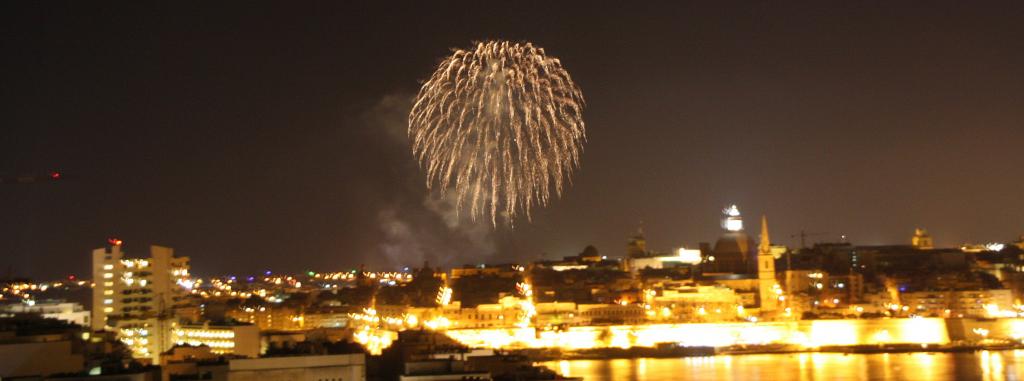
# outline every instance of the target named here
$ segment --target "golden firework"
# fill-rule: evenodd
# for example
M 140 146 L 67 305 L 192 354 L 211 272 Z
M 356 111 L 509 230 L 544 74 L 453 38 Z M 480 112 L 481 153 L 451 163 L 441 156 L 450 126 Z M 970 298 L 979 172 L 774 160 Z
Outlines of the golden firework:
M 429 80 L 423 84 L 409 117 L 409 132 L 413 153 L 426 171 L 428 188 L 438 187 L 443 196 L 453 189 L 458 211 L 467 207 L 474 220 L 489 214 L 492 224 L 497 225 L 498 216 L 503 215 L 511 224 L 521 211 L 529 218 L 534 205 L 547 205 L 552 195 L 559 197 L 578 165 L 586 132 L 581 113 L 584 102 L 581 92 L 557 58 L 546 55 L 543 49 L 528 43 L 515 43 L 504 41 L 479 42 L 472 50 L 457 49 L 441 63 Z

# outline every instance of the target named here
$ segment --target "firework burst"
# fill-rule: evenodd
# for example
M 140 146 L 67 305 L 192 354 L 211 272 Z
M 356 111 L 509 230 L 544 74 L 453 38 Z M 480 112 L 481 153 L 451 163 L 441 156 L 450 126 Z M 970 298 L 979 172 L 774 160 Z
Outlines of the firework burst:
M 409 117 L 409 132 L 413 153 L 426 171 L 428 188 L 438 188 L 442 195 L 454 194 L 458 211 L 467 208 L 474 219 L 489 216 L 495 226 L 500 214 L 511 223 L 523 212 L 529 220 L 532 207 L 547 205 L 552 195 L 559 198 L 578 165 L 586 132 L 581 113 L 584 102 L 581 92 L 557 58 L 547 56 L 543 49 L 528 43 L 515 43 L 504 41 L 479 42 L 472 50 L 457 49 L 443 61 L 421 88 Z

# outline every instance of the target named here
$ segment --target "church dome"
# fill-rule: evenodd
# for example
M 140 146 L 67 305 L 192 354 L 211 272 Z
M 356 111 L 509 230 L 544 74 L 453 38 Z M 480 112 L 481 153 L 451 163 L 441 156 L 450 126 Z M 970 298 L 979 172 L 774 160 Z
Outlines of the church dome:
M 723 209 L 722 227 L 726 231 L 716 242 L 713 249 L 714 260 L 706 268 L 712 272 L 742 274 L 757 274 L 757 255 L 758 245 L 756 241 L 744 232 L 742 216 L 737 205 L 732 205 Z
M 716 242 L 713 249 L 714 260 L 713 271 L 717 272 L 741 274 L 755 274 L 757 271 L 757 242 L 743 231 L 734 231 L 723 234 Z
M 716 256 L 722 255 L 751 256 L 756 255 L 756 251 L 758 246 L 757 242 L 743 231 L 736 232 L 728 232 L 722 235 L 716 242 L 713 250 Z

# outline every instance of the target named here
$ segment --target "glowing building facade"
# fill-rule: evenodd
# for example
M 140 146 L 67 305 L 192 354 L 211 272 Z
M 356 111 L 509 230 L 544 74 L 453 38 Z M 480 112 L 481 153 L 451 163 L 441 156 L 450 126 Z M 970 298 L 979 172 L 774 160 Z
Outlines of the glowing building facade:
M 175 257 L 172 248 L 151 245 L 149 258 L 126 258 L 120 240 L 112 240 L 110 247 L 93 250 L 93 277 L 95 284 L 93 291 L 92 327 L 93 331 L 116 330 L 121 341 L 131 348 L 136 358 L 147 358 L 157 362 L 160 353 L 171 346 L 170 329 L 175 322 L 172 310 L 181 303 L 191 285 L 188 257 Z
M 244 305 L 236 309 L 226 311 L 225 316 L 236 321 L 245 322 L 256 325 L 261 330 L 294 331 L 299 331 L 307 328 L 306 319 L 306 315 L 301 309 L 290 306 L 275 304 L 264 305 Z M 316 327 L 314 324 L 308 327 Z
M 625 258 L 625 268 L 635 277 L 641 269 L 663 269 L 684 266 L 694 266 L 699 265 L 702 259 L 700 250 L 692 249 L 680 248 L 671 253 L 660 254 L 650 254 L 642 256 L 634 256 Z
M 929 250 L 934 249 L 934 244 L 931 235 L 924 229 L 919 228 L 915 229 L 915 233 L 912 239 L 912 246 L 917 249 L 924 250 Z
M 77 303 L 56 301 L 34 301 L 30 304 L 19 303 L 0 306 L 0 316 L 7 314 L 17 314 L 26 313 L 39 314 L 44 318 L 60 320 L 84 327 L 90 327 L 90 312 L 85 310 L 82 305 Z
M 1012 291 L 1008 289 L 987 289 L 989 290 L 927 291 L 904 292 L 899 294 L 901 306 L 889 306 L 901 309 L 893 311 L 922 316 L 935 317 L 967 317 L 980 318 L 1017 317 L 1020 309 L 1015 306 Z
M 95 283 L 93 294 L 92 328 L 97 331 L 110 327 L 108 319 L 112 317 L 125 318 L 154 316 L 170 310 L 181 301 L 189 286 L 189 257 L 174 257 L 173 249 L 159 246 L 150 246 L 150 259 L 126 258 L 119 241 L 109 247 L 93 250 L 93 278 Z
M 734 321 L 746 317 L 746 313 L 740 296 L 730 288 L 719 286 L 706 286 L 698 285 L 656 290 L 651 289 L 645 291 L 643 308 L 647 322 L 672 322 L 676 323 L 691 322 L 711 322 Z M 620 324 L 639 324 L 637 323 L 623 322 Z
M 206 325 L 181 325 L 172 329 L 171 336 L 171 341 L 175 345 L 206 346 L 210 348 L 210 352 L 217 355 L 224 355 L 231 354 L 248 357 L 258 357 L 261 350 L 259 327 L 250 324 L 242 325 L 216 326 Z

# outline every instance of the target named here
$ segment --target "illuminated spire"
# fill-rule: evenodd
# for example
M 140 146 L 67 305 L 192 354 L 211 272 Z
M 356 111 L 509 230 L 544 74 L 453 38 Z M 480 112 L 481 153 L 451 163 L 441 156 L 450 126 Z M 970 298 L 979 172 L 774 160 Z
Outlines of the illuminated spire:
M 759 250 L 759 254 L 770 254 L 770 240 L 766 216 L 762 214 L 761 232 L 760 237 Z
M 782 296 L 782 291 L 777 282 L 775 268 L 775 260 L 771 252 L 771 246 L 766 216 L 762 215 L 760 240 L 758 250 L 758 259 L 759 303 L 762 312 L 775 311 L 779 306 L 780 299 Z

